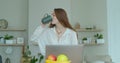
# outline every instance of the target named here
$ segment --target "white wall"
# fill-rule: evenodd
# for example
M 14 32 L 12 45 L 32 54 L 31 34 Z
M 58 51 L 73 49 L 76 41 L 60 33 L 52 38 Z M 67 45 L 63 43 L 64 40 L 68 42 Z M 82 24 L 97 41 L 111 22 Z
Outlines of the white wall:
M 107 25 L 108 23 L 108 32 L 109 46 L 109 54 L 111 55 L 113 62 L 118 63 L 120 63 L 120 48 L 119 50 L 120 46 L 120 37 L 119 39 L 120 33 L 120 27 L 119 29 L 120 25 L 120 3 L 119 5 L 120 1 L 120 0 L 107 0 L 107 9 L 108 13 L 107 11 L 108 15 L 107 13 L 108 18 L 107 22 L 108 21 Z
M 3 18 L 7 20 L 9 24 L 9 26 L 15 26 L 20 27 L 18 26 L 26 27 L 27 23 L 27 15 L 28 11 L 27 8 L 28 10 L 27 5 L 27 0 L 23 1 L 25 0 L 0 0 L 0 19 Z
M 6 34 L 9 34 L 14 36 L 15 38 L 19 36 L 22 37 L 26 38 L 25 39 L 25 42 L 27 42 L 27 32 L 28 22 L 27 24 L 28 20 L 28 0 L 0 0 L 0 19 L 6 19 L 8 22 L 8 27 L 16 27 L 14 28 L 18 27 L 26 29 L 26 31 L 25 32 L 13 31 L 0 31 L 0 36 L 2 36 Z M 22 54 L 21 50 L 22 50 L 21 46 L 12 46 L 13 50 L 12 54 L 7 54 L 6 55 L 5 50 L 8 49 L 6 48 L 11 46 L 0 46 L 0 55 L 2 55 L 3 61 L 3 63 L 5 63 L 5 60 L 8 56 L 10 58 L 11 62 L 12 63 L 20 63 L 20 59 Z

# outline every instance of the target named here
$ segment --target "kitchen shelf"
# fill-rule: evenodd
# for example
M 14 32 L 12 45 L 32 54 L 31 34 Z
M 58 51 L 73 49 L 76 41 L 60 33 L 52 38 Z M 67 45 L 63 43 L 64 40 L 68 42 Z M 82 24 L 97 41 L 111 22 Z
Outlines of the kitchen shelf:
M 0 44 L 0 46 L 24 46 L 24 44 Z
M 76 29 L 77 32 L 101 32 L 103 30 L 99 29 L 88 29 L 82 28 L 80 29 Z
M 0 29 L 0 31 L 25 31 L 25 29 L 21 28 L 9 28 L 5 29 Z
M 93 46 L 104 45 L 104 43 L 100 43 L 102 44 L 83 44 L 86 46 Z

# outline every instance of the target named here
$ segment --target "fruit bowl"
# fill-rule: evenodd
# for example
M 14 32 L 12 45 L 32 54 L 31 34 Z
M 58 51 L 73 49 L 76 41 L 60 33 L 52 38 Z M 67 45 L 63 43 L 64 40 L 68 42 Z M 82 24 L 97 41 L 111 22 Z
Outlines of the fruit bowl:
M 46 60 L 46 63 L 56 63 L 56 61 L 48 60 Z
M 46 63 L 71 63 L 71 61 L 58 61 L 46 60 Z
M 44 62 L 49 63 L 71 63 L 71 60 L 70 62 L 68 58 L 67 55 L 63 54 L 60 54 L 56 57 L 54 54 L 50 54 L 46 59 L 46 61 Z

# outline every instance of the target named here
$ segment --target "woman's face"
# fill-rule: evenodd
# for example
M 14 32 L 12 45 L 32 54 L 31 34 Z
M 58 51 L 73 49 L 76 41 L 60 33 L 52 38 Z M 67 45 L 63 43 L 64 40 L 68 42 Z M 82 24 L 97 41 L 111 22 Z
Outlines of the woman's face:
M 52 13 L 52 17 L 53 19 L 52 24 L 58 24 L 59 22 L 54 12 Z

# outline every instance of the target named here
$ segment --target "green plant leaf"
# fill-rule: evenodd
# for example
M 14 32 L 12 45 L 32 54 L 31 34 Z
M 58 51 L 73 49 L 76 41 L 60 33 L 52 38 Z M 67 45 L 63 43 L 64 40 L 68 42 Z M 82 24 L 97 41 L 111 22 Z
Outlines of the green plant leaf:
M 14 37 L 7 34 L 5 36 L 4 34 L 4 39 L 8 40 L 14 38 Z
M 39 59 L 39 63 L 41 63 L 41 62 L 44 58 L 44 56 L 42 54 Z
M 81 40 L 87 40 L 87 38 L 85 37 Z
M 94 35 L 95 38 L 99 39 L 103 39 L 103 35 L 101 34 L 96 33 L 98 34 Z

